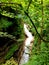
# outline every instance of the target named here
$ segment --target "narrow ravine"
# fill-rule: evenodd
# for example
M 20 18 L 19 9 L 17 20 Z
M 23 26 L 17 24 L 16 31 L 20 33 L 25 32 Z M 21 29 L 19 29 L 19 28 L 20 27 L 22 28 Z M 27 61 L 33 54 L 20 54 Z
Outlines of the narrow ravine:
M 19 65 L 22 65 L 26 63 L 29 59 L 30 48 L 29 48 L 31 43 L 31 41 L 33 45 L 34 37 L 35 36 L 32 36 L 31 32 L 29 32 L 27 24 L 24 24 L 24 30 L 25 34 L 27 37 L 24 43 L 25 43 L 23 56 L 22 57 L 20 61 Z

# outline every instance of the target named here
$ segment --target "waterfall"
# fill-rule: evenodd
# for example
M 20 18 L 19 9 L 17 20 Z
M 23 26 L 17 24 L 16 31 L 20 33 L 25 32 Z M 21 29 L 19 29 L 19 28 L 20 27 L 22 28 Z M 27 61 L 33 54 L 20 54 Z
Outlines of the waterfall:
M 29 51 L 30 51 L 29 47 L 32 41 L 34 41 L 34 35 L 33 37 L 30 31 L 29 33 L 28 26 L 27 24 L 24 24 L 24 32 L 27 37 L 24 43 L 25 43 L 23 56 L 22 57 L 20 61 L 20 64 L 18 65 L 22 65 L 26 63 L 29 59 Z

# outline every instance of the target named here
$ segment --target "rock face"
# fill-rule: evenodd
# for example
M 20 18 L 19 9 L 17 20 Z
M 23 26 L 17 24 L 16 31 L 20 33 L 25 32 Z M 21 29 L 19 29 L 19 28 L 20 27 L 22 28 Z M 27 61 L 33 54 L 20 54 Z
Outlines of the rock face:
M 13 44 L 13 43 L 17 43 L 15 41 L 9 38 L 4 36 L 2 38 L 0 35 L 0 63 L 5 61 L 7 59 L 4 58 Z
M 6 35 L 4 37 L 0 37 L 0 63 L 5 62 L 7 60 L 12 57 L 11 56 L 12 56 L 17 59 L 16 60 L 19 63 L 20 60 L 22 56 L 23 53 L 24 44 L 23 43 L 24 40 L 21 41 L 22 43 L 18 43 L 18 41 L 20 42 L 20 40 L 16 40 L 16 38 L 13 39 L 9 38 L 9 36 L 7 35 L 7 38 Z M 12 53 L 12 55 L 11 54 Z M 2 44 L 1 43 L 2 43 Z M 17 46 L 16 45 L 17 45 Z M 15 46 L 16 46 L 16 47 Z M 10 56 L 10 57 L 9 56 Z M 8 57 L 9 57 L 9 58 Z
M 24 35 L 23 37 L 24 33 L 23 30 L 24 32 L 23 27 L 22 19 L 18 19 L 13 17 L 7 16 L 5 15 L 7 14 L 4 15 L 0 13 L 0 63 L 4 62 L 10 58 L 12 57 L 10 56 L 14 56 L 15 51 L 16 53 L 15 57 L 16 55 L 18 62 L 19 62 L 20 57 L 19 59 L 19 54 L 21 58 L 22 52 L 20 54 L 20 50 L 21 52 L 23 48 L 22 49 L 23 45 L 23 42 L 24 40 L 20 42 L 18 41 L 21 41 L 17 39 L 24 39 Z M 17 56 L 18 54 L 18 58 Z M 9 10 L 9 12 L 10 12 L 10 11 Z M 8 15 L 8 12 L 7 13 Z M 22 46 L 22 47 L 21 48 L 21 46 Z

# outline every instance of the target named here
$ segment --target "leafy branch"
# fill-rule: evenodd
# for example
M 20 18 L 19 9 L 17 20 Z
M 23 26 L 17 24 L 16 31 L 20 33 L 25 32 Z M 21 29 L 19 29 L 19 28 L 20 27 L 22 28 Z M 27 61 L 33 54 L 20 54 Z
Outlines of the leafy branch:
M 29 3 L 26 11 L 28 11 L 29 8 L 32 1 L 33 0 L 29 0 Z
M 37 29 L 34 23 L 27 12 L 23 10 L 25 14 L 29 19 L 34 27 L 36 32 L 42 41 L 43 40 L 45 42 L 49 42 L 49 40 L 44 40 L 37 30 Z M 19 6 L 23 9 L 22 5 L 20 4 L 22 6 Z
M 49 42 L 49 40 L 46 40 L 42 38 L 42 37 L 37 30 L 37 29 L 34 23 L 27 12 L 25 11 L 24 10 L 21 4 L 15 3 L 4 3 L 7 4 L 15 4 L 21 7 L 21 8 L 24 12 L 25 14 L 29 19 L 34 27 L 36 32 L 42 41 L 43 40 L 45 42 Z M 31 3 L 31 1 L 30 1 L 27 9 L 27 11 Z M 1 6 L 1 2 L 0 4 Z M 2 4 L 3 4 L 3 3 L 2 2 Z

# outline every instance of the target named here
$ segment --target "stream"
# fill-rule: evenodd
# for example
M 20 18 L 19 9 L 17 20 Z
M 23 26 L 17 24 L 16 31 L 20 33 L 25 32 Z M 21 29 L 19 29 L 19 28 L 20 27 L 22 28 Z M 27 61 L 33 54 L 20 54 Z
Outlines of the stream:
M 29 32 L 28 27 L 28 25 L 26 24 L 24 24 L 24 32 L 27 37 L 24 43 L 25 43 L 24 50 L 24 52 L 20 61 L 19 65 L 22 65 L 28 62 L 29 58 L 30 48 L 29 48 L 32 41 L 32 45 L 34 40 L 34 35 L 33 37 L 31 32 Z

